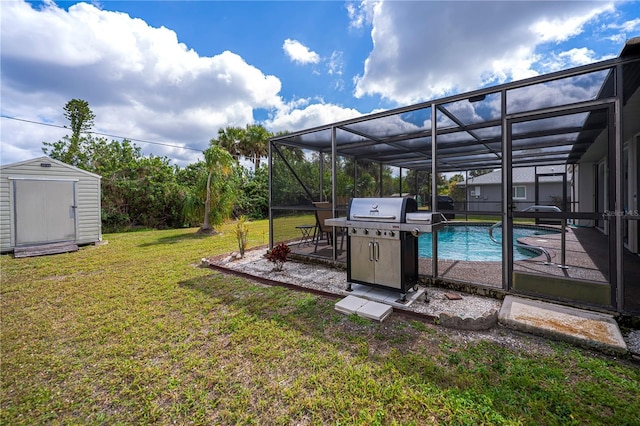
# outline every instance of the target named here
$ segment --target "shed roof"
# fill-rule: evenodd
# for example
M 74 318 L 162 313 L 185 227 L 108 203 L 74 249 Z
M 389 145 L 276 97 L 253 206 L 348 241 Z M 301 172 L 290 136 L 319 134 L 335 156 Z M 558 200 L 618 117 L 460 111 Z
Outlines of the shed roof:
M 63 162 L 59 160 L 53 159 L 47 156 L 43 156 L 35 158 L 8 164 L 0 166 L 0 171 L 6 171 L 12 168 L 16 168 L 25 165 L 33 163 L 45 163 L 56 164 L 62 167 L 70 169 L 78 173 L 97 178 L 101 180 L 101 176 L 68 164 Z

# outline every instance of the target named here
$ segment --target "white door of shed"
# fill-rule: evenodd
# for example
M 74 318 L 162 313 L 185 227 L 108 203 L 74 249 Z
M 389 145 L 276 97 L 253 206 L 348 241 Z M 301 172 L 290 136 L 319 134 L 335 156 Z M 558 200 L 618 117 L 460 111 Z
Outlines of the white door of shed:
M 76 241 L 75 182 L 71 181 L 37 180 L 14 180 L 15 230 L 16 246 L 57 242 Z

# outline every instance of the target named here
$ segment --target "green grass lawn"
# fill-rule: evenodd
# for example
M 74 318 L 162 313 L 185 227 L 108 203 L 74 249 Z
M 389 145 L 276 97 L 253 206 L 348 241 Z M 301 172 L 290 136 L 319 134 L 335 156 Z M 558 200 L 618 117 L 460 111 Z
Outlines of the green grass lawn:
M 381 324 L 335 313 L 334 300 L 278 287 L 270 287 L 198 267 L 201 258 L 237 250 L 231 224 L 219 236 L 197 237 L 195 229 L 141 232 L 105 235 L 108 245 L 86 247 L 75 253 L 23 259 L 1 256 L 1 370 L 0 425 L 40 424 L 400 424 L 563 424 L 638 424 L 640 409 L 640 368 L 633 364 L 552 342 L 545 351 L 529 351 L 525 335 L 518 350 L 490 342 L 460 343 L 459 332 L 396 314 Z M 266 244 L 267 221 L 250 223 L 250 246 Z

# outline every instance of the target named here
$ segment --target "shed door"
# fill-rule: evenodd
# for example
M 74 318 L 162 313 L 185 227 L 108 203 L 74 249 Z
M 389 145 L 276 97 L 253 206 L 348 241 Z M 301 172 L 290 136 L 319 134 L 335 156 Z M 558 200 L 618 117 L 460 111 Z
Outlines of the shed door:
M 76 237 L 75 208 L 75 181 L 21 180 L 14 180 L 14 186 L 15 226 L 16 246 L 67 241 L 75 241 Z

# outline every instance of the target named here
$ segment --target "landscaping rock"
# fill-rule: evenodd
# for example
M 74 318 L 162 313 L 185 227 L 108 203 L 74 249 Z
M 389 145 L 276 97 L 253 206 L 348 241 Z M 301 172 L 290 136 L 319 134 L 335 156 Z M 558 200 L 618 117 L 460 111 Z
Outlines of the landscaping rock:
M 459 294 L 451 293 L 444 293 L 444 296 L 449 300 L 462 300 L 462 298 Z
M 491 328 L 497 324 L 498 316 L 498 310 L 493 310 L 491 311 L 482 313 L 480 316 L 459 316 L 444 312 L 438 316 L 439 322 L 443 326 L 463 330 L 471 330 L 475 331 L 482 330 L 486 330 Z

